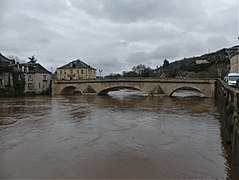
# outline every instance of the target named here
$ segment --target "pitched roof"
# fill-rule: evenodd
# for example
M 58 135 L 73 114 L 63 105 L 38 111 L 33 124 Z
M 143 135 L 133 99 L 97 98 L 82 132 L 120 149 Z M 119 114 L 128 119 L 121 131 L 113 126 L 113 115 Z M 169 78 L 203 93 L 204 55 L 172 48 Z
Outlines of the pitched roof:
M 75 60 L 61 67 L 57 68 L 58 69 L 68 69 L 73 67 L 74 68 L 83 68 L 92 69 L 96 70 L 94 68 L 82 61 L 78 59 Z
M 0 61 L 7 63 L 9 63 L 9 64 L 14 62 L 14 60 L 11 60 L 7 58 L 3 55 L 0 53 Z
M 10 65 L 15 63 L 15 60 L 11 60 L 5 57 L 5 56 L 0 53 L 0 68 L 8 68 L 9 66 Z
M 26 63 L 21 65 L 28 66 L 29 68 L 29 72 L 32 73 L 44 73 L 51 74 L 51 72 L 45 69 L 41 64 L 37 63 Z

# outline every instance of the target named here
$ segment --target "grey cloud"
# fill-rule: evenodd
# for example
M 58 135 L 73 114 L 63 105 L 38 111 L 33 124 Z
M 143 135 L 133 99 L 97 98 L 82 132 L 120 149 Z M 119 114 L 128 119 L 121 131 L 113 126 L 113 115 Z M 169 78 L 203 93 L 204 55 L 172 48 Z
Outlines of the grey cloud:
M 138 52 L 130 54 L 127 60 L 128 63 L 132 64 L 132 66 L 134 66 L 140 64 L 146 64 L 146 61 L 148 65 L 160 66 L 162 61 L 165 59 L 169 59 L 169 60 L 177 56 L 180 49 L 180 47 L 170 46 L 170 47 L 167 45 L 163 45 L 159 47 L 150 52 Z
M 19 52 L 24 51 L 31 51 L 39 49 L 44 49 L 54 38 L 58 38 L 61 36 L 55 32 L 51 31 L 44 23 L 42 20 L 32 17 L 22 13 L 11 13 L 13 14 L 6 16 L 8 17 L 1 21 L 1 31 L 0 29 L 1 35 L 0 40 L 7 43 L 5 43 L 0 45 L 0 48 L 6 51 L 10 49 L 15 49 L 13 50 Z
M 203 47 L 201 42 L 197 40 L 197 43 L 196 43 L 188 41 L 186 42 L 170 44 L 171 43 L 158 46 L 157 48 L 149 52 L 138 52 L 130 54 L 127 59 L 127 62 L 133 65 L 134 66 L 140 64 L 146 64 L 153 66 L 158 66 L 162 65 L 163 60 L 166 59 L 170 61 L 175 60 L 178 58 L 183 58 L 188 56 L 186 55 L 200 55 L 200 53 L 206 53 L 202 47 Z
M 102 3 L 100 0 L 91 0 L 87 1 L 83 0 L 79 1 L 75 0 L 69 0 L 70 3 L 72 7 L 74 7 L 81 11 L 85 12 L 86 14 L 90 14 L 89 15 L 94 17 L 95 18 L 102 18 L 104 17 L 104 13 Z
M 124 39 L 128 41 L 132 41 L 157 42 L 163 43 L 167 42 L 171 39 L 175 39 L 181 36 L 184 32 L 184 30 L 174 26 L 173 24 L 165 24 L 158 22 L 148 22 L 146 23 L 135 23 L 131 25 L 123 25 L 121 26 L 123 27 L 118 29 L 120 35 L 122 39 Z
M 229 39 L 228 41 L 227 37 L 223 37 L 220 35 L 214 35 L 216 36 L 212 36 L 207 39 L 206 44 L 208 44 L 208 47 L 213 47 L 213 49 L 210 49 L 214 51 L 215 51 L 219 49 L 225 45 L 223 44 L 229 44 Z
M 169 45 L 171 44 L 167 44 L 163 45 L 159 47 L 151 53 L 149 57 L 152 59 L 173 59 L 179 56 L 180 54 L 181 46 L 176 45 L 178 44 L 171 45 L 173 44 Z
M 37 0 L 37 3 L 36 1 L 28 0 L 15 0 L 14 3 L 12 1 L 6 0 L 1 0 L 0 3 L 0 5 L 1 13 L 16 12 L 28 12 L 33 14 L 36 13 L 40 13 L 48 15 L 58 15 L 63 13 L 63 12 L 67 11 L 67 0 L 60 0 L 56 1 L 48 0 Z
M 144 62 L 150 60 L 150 54 L 145 52 L 135 52 L 137 53 L 130 54 L 127 60 L 127 62 L 134 64 L 137 64 L 135 63 L 139 64 L 146 63 Z
M 184 18 L 190 20 L 195 16 L 200 15 L 200 18 L 203 14 L 202 9 L 202 1 L 198 0 L 191 1 L 191 0 L 183 0 L 183 4 L 181 0 L 172 0 L 168 1 L 162 0 L 122 0 L 118 1 L 112 0 L 108 0 L 88 1 L 96 4 L 92 7 L 91 3 L 81 2 L 83 1 L 77 2 L 72 0 L 71 2 L 79 8 L 89 14 L 97 18 L 106 18 L 112 20 L 113 22 L 128 23 L 135 22 L 141 20 L 143 21 L 151 19 L 156 19 L 164 21 L 168 21 L 172 19 L 179 19 Z
M 98 57 L 97 59 L 93 59 L 91 60 L 92 62 L 92 66 L 94 66 L 98 70 L 102 69 L 103 70 L 102 74 L 105 75 L 109 74 L 110 73 L 120 73 L 127 68 L 125 64 L 116 57 L 112 56 L 108 56 L 104 57 Z
M 34 53 L 41 63 L 47 67 L 58 67 L 65 64 L 74 59 L 79 58 L 85 61 L 98 69 L 104 69 L 105 74 L 110 73 L 121 72 L 141 63 L 147 66 L 153 66 L 160 65 L 165 58 L 171 61 L 177 60 L 185 57 L 199 55 L 208 51 L 208 49 L 217 50 L 221 48 L 235 45 L 237 42 L 237 7 L 236 2 L 225 0 L 172 0 L 168 1 L 162 0 L 73 0 L 61 0 L 57 1 L 47 0 L 31 1 L 33 0 L 17 0 L 13 2 L 8 0 L 0 0 L 0 45 L 1 53 L 7 56 L 12 55 L 18 56 L 22 59 L 28 59 L 26 58 Z

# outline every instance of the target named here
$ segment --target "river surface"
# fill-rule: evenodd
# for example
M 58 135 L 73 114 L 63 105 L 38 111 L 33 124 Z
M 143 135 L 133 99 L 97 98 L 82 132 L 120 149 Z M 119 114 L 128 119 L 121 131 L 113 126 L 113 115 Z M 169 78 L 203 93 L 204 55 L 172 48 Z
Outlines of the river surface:
M 230 161 L 230 155 L 226 150 L 222 137 L 220 117 L 214 104 L 213 100 L 204 98 L 189 98 L 149 97 L 139 94 L 113 92 L 108 96 L 65 96 L 43 97 L 8 98 L 0 99 L 0 121 L 9 122 L 13 124 L 0 126 L 0 178 L 26 178 L 30 179 L 37 178 L 146 178 L 169 179 L 226 179 L 235 177 L 233 170 L 233 165 Z

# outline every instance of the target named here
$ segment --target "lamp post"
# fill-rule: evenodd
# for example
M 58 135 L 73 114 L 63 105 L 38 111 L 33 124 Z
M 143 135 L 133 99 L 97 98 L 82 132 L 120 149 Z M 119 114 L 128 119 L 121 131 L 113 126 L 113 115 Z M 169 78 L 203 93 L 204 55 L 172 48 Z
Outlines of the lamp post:
M 100 77 L 101 79 L 101 74 L 103 70 L 104 69 L 99 69 Z

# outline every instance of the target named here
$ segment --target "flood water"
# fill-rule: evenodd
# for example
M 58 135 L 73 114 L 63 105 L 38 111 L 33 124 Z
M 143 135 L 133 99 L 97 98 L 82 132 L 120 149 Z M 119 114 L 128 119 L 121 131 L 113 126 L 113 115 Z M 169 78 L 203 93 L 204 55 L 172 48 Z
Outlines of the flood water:
M 236 177 L 233 171 L 233 163 L 229 162 L 230 156 L 225 149 L 221 129 L 220 117 L 212 99 L 202 98 L 190 98 L 148 97 L 140 94 L 112 92 L 109 96 L 65 96 L 43 97 L 8 98 L 0 99 L 0 121 L 9 122 L 13 124 L 0 126 L 0 178 L 122 178 L 193 179 L 224 179 Z

